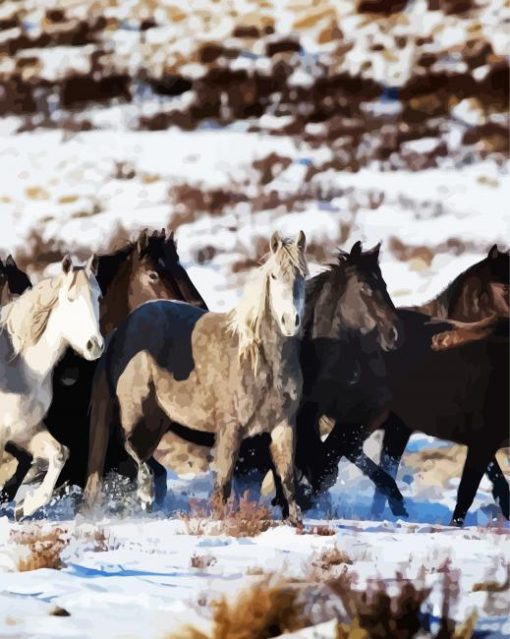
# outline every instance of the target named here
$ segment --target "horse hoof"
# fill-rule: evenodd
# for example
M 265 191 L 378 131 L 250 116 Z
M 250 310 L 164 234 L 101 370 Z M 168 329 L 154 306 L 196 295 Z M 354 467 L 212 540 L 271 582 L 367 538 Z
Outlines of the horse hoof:
M 23 504 L 22 504 L 15 506 L 14 513 L 14 517 L 15 521 L 21 521 L 24 517 L 24 508 Z
M 455 527 L 462 528 L 464 525 L 464 518 L 457 517 L 453 517 L 450 522 L 449 525 L 453 527 Z
M 283 521 L 287 524 L 295 528 L 299 531 L 303 531 L 304 527 L 304 525 L 302 519 L 298 517 L 291 517 L 289 516 Z
M 394 516 L 401 517 L 410 517 L 403 501 L 392 500 L 390 503 L 390 508 Z

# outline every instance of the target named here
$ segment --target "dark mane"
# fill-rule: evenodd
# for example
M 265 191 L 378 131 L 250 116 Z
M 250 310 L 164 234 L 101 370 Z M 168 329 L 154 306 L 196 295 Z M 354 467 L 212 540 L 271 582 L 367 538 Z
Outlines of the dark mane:
M 98 269 L 96 278 L 103 294 L 105 294 L 118 271 L 121 264 L 126 261 L 136 247 L 136 242 L 127 242 L 127 244 L 114 252 L 106 255 L 98 255 Z
M 176 244 L 172 234 L 168 235 L 163 231 L 159 232 L 155 231 L 149 236 L 146 231 L 142 231 L 136 241 L 129 241 L 123 246 L 119 248 L 112 253 L 98 256 L 98 270 L 97 279 L 103 294 L 107 291 L 119 269 L 120 265 L 128 259 L 135 249 L 137 250 L 140 258 L 149 257 L 156 265 L 160 259 L 168 267 L 174 266 L 179 260 Z M 167 276 L 173 274 L 170 270 L 166 269 Z
M 346 252 L 341 249 L 337 249 L 337 257 L 336 261 L 330 262 L 325 265 L 325 270 L 319 273 L 312 278 L 306 281 L 306 299 L 304 325 L 306 326 L 313 315 L 313 310 L 321 291 L 328 281 L 331 280 L 338 286 L 337 292 L 340 296 L 342 284 L 348 276 L 356 270 L 365 271 L 379 271 L 378 257 L 379 253 L 379 245 L 367 251 L 363 251 L 361 242 L 356 242 L 350 252 Z

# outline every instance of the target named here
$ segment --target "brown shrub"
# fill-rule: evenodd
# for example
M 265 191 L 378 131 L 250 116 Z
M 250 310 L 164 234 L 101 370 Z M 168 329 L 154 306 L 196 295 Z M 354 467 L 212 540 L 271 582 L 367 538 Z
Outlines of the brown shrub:
M 318 558 L 321 566 L 324 569 L 328 569 L 332 566 L 337 566 L 343 564 L 350 565 L 354 564 L 352 560 L 345 551 L 342 550 L 336 545 L 332 547 L 324 550 Z
M 64 566 L 61 557 L 62 550 L 67 546 L 69 539 L 65 530 L 61 528 L 55 528 L 47 532 L 37 529 L 33 531 L 21 531 L 11 533 L 11 540 L 16 544 L 27 547 L 29 551 L 28 555 L 22 558 L 18 562 L 17 569 L 21 572 L 35 570 L 42 568 L 60 569 Z
M 17 250 L 14 257 L 19 268 L 25 271 L 31 269 L 37 272 L 41 271 L 50 264 L 61 260 L 67 251 L 65 246 L 61 241 L 53 239 L 45 240 L 37 229 L 32 229 L 27 238 L 25 246 Z
M 332 536 L 336 534 L 336 530 L 330 526 L 325 524 L 322 524 L 313 526 L 309 529 L 304 529 L 299 531 L 299 534 L 309 534 L 321 536 Z
M 301 608 L 297 603 L 297 590 L 288 584 L 277 582 L 272 577 L 268 577 L 240 593 L 236 601 L 231 603 L 224 597 L 213 604 L 213 628 L 210 635 L 205 634 L 193 628 L 186 628 L 176 634 L 172 635 L 167 639 L 267 639 L 303 628 L 307 623 L 301 613 Z
M 505 580 L 502 584 L 492 580 L 488 580 L 483 582 L 478 582 L 473 585 L 472 590 L 474 592 L 485 591 L 483 592 L 499 593 L 507 591 L 505 590 L 510 590 L 510 563 L 507 567 L 507 575 Z
M 330 588 L 340 599 L 352 622 L 349 627 L 338 623 L 337 639 L 349 639 L 357 636 L 369 639 L 412 639 L 421 628 L 420 615 L 420 608 L 430 593 L 430 589 L 418 588 L 398 574 L 397 579 L 398 593 L 394 596 L 389 596 L 385 582 L 379 581 L 369 583 L 365 591 L 352 590 L 352 578 L 344 573 L 338 578 L 329 582 Z M 354 629 L 358 631 L 358 635 L 353 634 Z M 364 635 L 359 631 L 364 629 Z

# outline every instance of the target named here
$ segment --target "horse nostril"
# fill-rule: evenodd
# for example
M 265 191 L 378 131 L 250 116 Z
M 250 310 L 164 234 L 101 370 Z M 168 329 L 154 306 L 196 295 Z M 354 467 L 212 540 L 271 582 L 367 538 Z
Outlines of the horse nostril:
M 284 327 L 285 325 L 285 314 L 282 314 L 281 318 L 281 322 Z
M 87 341 L 86 348 L 89 352 L 90 351 L 93 349 L 94 344 L 92 340 L 91 339 Z
M 399 335 L 398 331 L 399 330 L 395 327 L 392 328 L 392 333 L 394 341 L 397 342 L 398 340 Z
M 296 313 L 295 318 L 295 326 L 298 327 L 300 323 L 300 318 L 299 314 Z

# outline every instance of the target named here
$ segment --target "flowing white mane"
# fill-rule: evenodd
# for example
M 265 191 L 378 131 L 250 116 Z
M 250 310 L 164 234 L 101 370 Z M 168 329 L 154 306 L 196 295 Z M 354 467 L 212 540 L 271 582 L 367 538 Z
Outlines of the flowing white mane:
M 257 270 L 253 280 L 246 285 L 241 299 L 236 307 L 229 312 L 228 323 L 230 331 L 239 337 L 239 356 L 241 360 L 246 357 L 252 359 L 252 365 L 256 368 L 261 341 L 261 334 L 262 322 L 266 313 L 269 295 L 269 278 L 276 262 L 280 270 L 290 275 L 295 274 L 305 277 L 308 273 L 304 252 L 289 238 L 282 238 L 280 246 L 276 252 L 271 254 L 265 263 Z
M 51 312 L 58 300 L 58 296 L 62 280 L 61 276 L 56 277 L 44 279 L 32 288 L 27 290 L 18 298 L 3 307 L 0 313 L 0 330 L 7 330 L 12 341 L 14 356 L 19 355 L 30 346 L 36 344 L 45 330 Z

